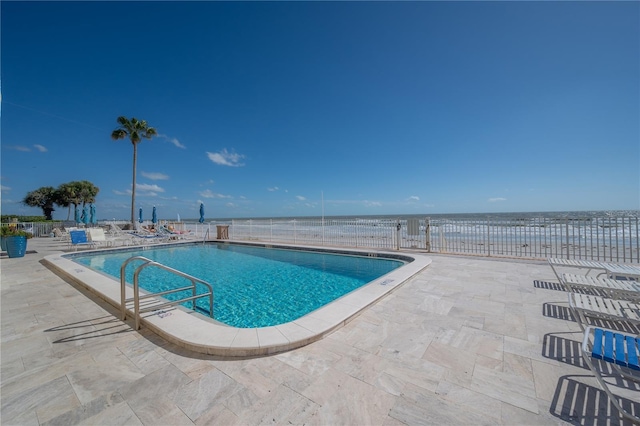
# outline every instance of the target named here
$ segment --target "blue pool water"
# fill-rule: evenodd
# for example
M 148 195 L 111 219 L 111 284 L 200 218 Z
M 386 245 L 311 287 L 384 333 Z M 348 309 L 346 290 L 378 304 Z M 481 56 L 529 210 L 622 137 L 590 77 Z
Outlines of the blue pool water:
M 120 267 L 124 261 L 134 256 L 142 256 L 181 271 L 210 283 L 214 290 L 214 319 L 234 327 L 247 328 L 271 326 L 292 321 L 328 303 L 403 265 L 402 261 L 390 259 L 343 255 L 328 253 L 225 244 L 197 244 L 148 249 L 73 256 L 72 260 L 119 279 Z M 188 285 L 189 281 L 157 268 L 145 268 L 139 275 L 140 287 L 152 293 Z M 126 279 L 128 283 L 133 283 L 133 271 L 143 262 L 133 261 L 126 269 Z M 197 300 L 197 309 L 209 314 L 208 297 Z M 187 292 L 166 295 L 167 299 L 176 300 L 190 296 Z M 186 302 L 185 306 L 192 308 L 192 302 Z M 198 289 L 199 293 L 207 291 L 203 287 Z

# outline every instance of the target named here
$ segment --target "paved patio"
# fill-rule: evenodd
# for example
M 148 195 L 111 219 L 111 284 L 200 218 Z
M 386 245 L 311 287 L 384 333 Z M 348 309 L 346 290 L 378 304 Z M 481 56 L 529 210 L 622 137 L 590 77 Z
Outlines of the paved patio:
M 37 251 L 19 259 L 1 258 L 1 421 L 3 425 L 139 424 L 156 425 L 196 425 L 315 424 L 321 425 L 518 424 L 623 424 L 579 356 L 580 331 L 567 312 L 566 293 L 552 282 L 554 275 L 545 262 L 434 255 L 429 267 L 329 337 L 302 348 L 272 356 L 241 359 L 230 359 L 194 353 L 168 343 L 144 328 L 138 332 L 118 319 L 117 310 L 52 273 L 39 262 L 44 256 L 61 251 L 65 246 L 45 238 L 29 240 L 29 250 Z M 628 403 L 640 408 L 640 391 L 624 392 Z

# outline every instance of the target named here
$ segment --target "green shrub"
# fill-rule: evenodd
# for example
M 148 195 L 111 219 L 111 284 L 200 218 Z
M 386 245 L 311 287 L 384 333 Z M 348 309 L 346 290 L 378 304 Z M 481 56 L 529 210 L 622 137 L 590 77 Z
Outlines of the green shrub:
M 0 217 L 0 221 L 3 223 L 9 223 L 13 221 L 14 218 L 18 222 L 47 222 L 45 216 L 28 216 L 8 215 L 1 215 Z
M 15 227 L 11 226 L 4 226 L 0 227 L 0 236 L 5 237 L 19 236 L 23 236 L 29 239 L 33 237 L 33 234 L 25 231 L 24 230 L 20 230 Z

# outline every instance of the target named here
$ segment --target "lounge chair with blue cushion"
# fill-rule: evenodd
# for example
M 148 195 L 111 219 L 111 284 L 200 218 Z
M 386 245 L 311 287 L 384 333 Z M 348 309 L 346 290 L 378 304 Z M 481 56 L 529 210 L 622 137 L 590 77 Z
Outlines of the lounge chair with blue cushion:
M 71 230 L 70 233 L 70 244 L 74 247 L 76 251 L 79 246 L 87 246 L 91 248 L 95 247 L 95 243 L 92 242 L 87 239 L 86 231 L 82 230 Z
M 635 414 L 630 412 L 622 406 L 621 400 L 613 394 L 610 388 L 611 384 L 604 380 L 602 373 L 594 364 L 592 360 L 595 359 L 603 361 L 609 365 L 626 380 L 633 382 L 640 383 L 640 338 L 636 335 L 624 333 L 604 328 L 594 327 L 588 327 L 585 331 L 582 346 L 582 357 L 615 407 L 623 416 L 636 423 L 640 422 L 640 413 L 634 409 Z M 635 391 L 638 385 L 634 385 Z

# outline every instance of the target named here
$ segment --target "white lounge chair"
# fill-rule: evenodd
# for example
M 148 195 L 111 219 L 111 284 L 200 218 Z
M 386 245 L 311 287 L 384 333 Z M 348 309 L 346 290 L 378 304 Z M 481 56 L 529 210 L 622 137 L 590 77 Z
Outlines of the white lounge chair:
M 109 230 L 107 231 L 107 235 L 114 236 L 125 236 L 129 235 L 129 232 L 125 231 L 115 224 L 113 223 L 109 223 Z
M 70 237 L 69 233 L 69 229 L 64 231 L 59 228 L 55 227 L 52 231 L 54 238 L 53 240 L 59 242 L 69 242 Z
M 585 330 L 585 325 L 589 326 L 588 317 L 619 321 L 626 321 L 632 324 L 640 325 L 640 304 L 629 301 L 576 293 L 568 293 L 569 305 L 576 321 L 582 330 Z
M 131 233 L 132 241 L 135 244 L 144 245 L 165 243 L 169 242 L 169 237 L 161 235 L 149 233 Z
M 119 244 L 123 245 L 127 245 L 131 244 L 131 237 L 127 235 L 115 236 L 107 236 L 102 228 L 90 228 L 86 231 L 89 233 L 89 239 L 99 246 L 113 247 Z
M 640 280 L 640 266 L 614 263 L 608 262 L 595 261 L 571 259 L 548 258 L 548 262 L 557 278 L 559 282 L 562 282 L 561 275 L 557 268 L 561 267 L 586 269 L 585 275 L 589 274 L 591 270 L 595 270 L 599 271 L 598 276 L 605 275 L 611 278 L 620 278 L 636 280 Z
M 192 231 L 172 231 L 164 227 L 160 227 L 156 230 L 158 234 L 168 237 L 171 240 L 185 240 L 196 235 Z
M 625 379 L 635 382 L 640 383 L 640 338 L 634 335 L 597 327 L 588 327 L 585 331 L 582 346 L 582 356 L 589 368 L 594 374 L 602 388 L 618 411 L 625 417 L 636 423 L 640 423 L 640 414 L 636 411 L 635 415 L 624 408 L 619 398 L 612 393 L 609 382 L 605 381 L 599 368 L 594 365 L 592 358 L 604 361 Z
M 640 301 L 640 282 L 629 280 L 616 280 L 608 278 L 603 278 L 586 275 L 568 274 L 562 274 L 561 283 L 565 285 L 569 290 L 574 292 L 587 289 L 599 292 L 606 297 L 617 299 L 616 298 L 634 301 Z

